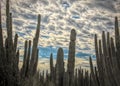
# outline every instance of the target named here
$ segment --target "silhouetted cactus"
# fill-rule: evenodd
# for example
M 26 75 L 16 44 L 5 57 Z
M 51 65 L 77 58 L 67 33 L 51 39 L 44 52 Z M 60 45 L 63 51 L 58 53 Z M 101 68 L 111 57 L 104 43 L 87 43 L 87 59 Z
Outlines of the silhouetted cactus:
M 26 83 L 23 81 L 27 78 L 29 80 L 31 80 L 32 76 L 33 78 L 35 74 L 36 76 L 37 70 L 38 61 L 39 55 L 38 57 L 39 53 L 39 50 L 37 48 L 39 36 L 40 28 L 40 15 L 38 15 L 38 23 L 35 37 L 33 41 L 32 53 L 31 50 L 31 43 L 30 39 L 28 44 L 28 41 L 25 41 L 24 54 L 23 65 L 21 71 L 21 85 L 25 85 L 22 83 Z M 34 84 L 32 81 L 31 84 Z
M 0 4 L 0 57 L 2 52 L 3 46 L 3 40 L 2 27 L 2 20 L 1 7 L 1 1 Z
M 69 86 L 69 77 L 68 72 L 64 72 L 64 77 L 63 82 L 63 86 Z
M 18 71 L 19 69 L 19 57 L 20 53 L 19 55 L 19 49 L 16 54 L 16 62 L 17 66 L 16 64 Z
M 115 36 L 116 48 L 118 49 L 120 46 L 120 39 L 119 28 L 118 23 L 118 19 L 119 18 L 115 17 Z
M 63 86 L 63 81 L 64 67 L 64 56 L 63 49 L 61 48 L 59 48 L 57 54 L 56 68 L 56 86 Z
M 92 78 L 93 83 L 94 81 L 93 86 L 99 86 L 97 82 L 94 70 L 94 67 L 93 66 L 91 56 L 90 59 L 90 66 Z
M 37 48 L 39 37 L 40 29 L 40 25 L 41 17 L 42 16 L 38 15 L 38 21 L 37 28 L 36 32 L 35 37 L 33 40 L 33 44 L 31 56 L 30 64 L 29 69 L 30 75 L 34 75 L 34 73 L 33 70 L 34 72 L 33 68 L 36 61 L 35 57 L 36 58 L 35 56 L 37 56 Z
M 54 76 L 54 72 L 53 59 L 53 54 L 51 52 L 50 59 L 50 77 L 52 81 L 55 79 L 53 78 Z
M 23 65 L 21 71 L 21 77 L 25 77 L 26 64 L 27 54 L 28 45 L 28 41 L 27 40 L 25 41 L 24 52 Z
M 17 50 L 17 45 L 18 37 L 17 33 L 15 36 L 14 41 L 13 43 L 12 36 L 12 13 L 10 13 L 9 4 L 9 0 L 6 0 L 6 21 L 7 33 L 7 37 L 5 41 L 5 47 L 3 47 L 3 41 L 2 30 L 1 13 L 1 1 L 0 4 L 0 34 L 1 32 L 0 37 L 0 64 L 3 66 L 1 67 L 0 65 L 0 70 L 4 71 L 2 73 L 1 71 L 0 77 L 1 77 L 5 77 L 3 79 L 1 78 L 0 83 L 0 85 L 5 86 L 17 86 L 22 85 L 19 83 L 23 83 L 19 81 L 21 80 L 20 77 L 19 73 L 20 73 L 18 66 L 19 64 L 19 50 Z M 24 75 L 24 79 L 28 74 L 28 68 L 30 64 L 30 55 L 31 45 L 31 41 L 29 41 L 29 46 L 26 40 L 24 58 L 23 62 L 24 61 L 21 73 L 22 78 L 22 80 Z M 39 35 L 40 29 L 39 31 L 40 25 L 40 16 L 39 14 L 38 24 L 36 33 L 36 37 L 34 38 L 33 49 L 36 50 L 33 53 L 33 57 L 35 55 L 35 58 L 32 60 L 36 61 L 33 63 L 33 67 L 32 68 L 35 75 L 37 68 L 38 56 L 38 52 L 37 47 Z M 27 47 L 28 45 L 29 47 L 29 48 Z M 34 53 L 35 52 L 35 54 Z
M 31 40 L 29 40 L 29 44 L 27 56 L 26 63 L 26 67 L 25 76 L 28 77 L 29 76 L 28 72 L 29 74 L 29 67 L 30 61 L 31 49 Z
M 3 40 L 2 27 L 2 21 L 1 8 L 1 1 L 0 4 L 0 72 L 1 70 L 0 76 L 1 82 L 0 80 L 0 85 L 2 86 L 4 82 L 4 76 L 3 78 L 4 70 L 4 62 L 3 64 L 4 60 L 3 61 L 4 57 L 3 59 L 4 52 L 3 45 Z
M 14 48 L 15 53 L 17 49 L 18 35 L 16 34 L 15 34 L 14 43 L 14 47 L 13 45 Z
M 33 73 L 36 73 L 37 72 L 37 68 L 39 55 L 39 49 L 37 49 L 37 53 L 35 57 L 35 62 L 33 66 Z
M 76 36 L 76 32 L 73 28 L 71 31 L 70 39 L 69 48 L 68 61 L 67 70 L 70 78 L 71 77 L 70 79 L 69 77 L 69 85 L 72 86 L 73 86 L 74 82 L 74 75 L 75 61 L 75 44 Z
M 99 46 L 97 43 L 97 37 L 95 34 L 95 47 L 96 51 L 97 65 L 97 69 L 94 70 L 96 74 L 95 75 L 94 77 L 93 73 L 91 77 L 94 78 L 95 76 L 98 84 L 98 85 L 103 86 L 119 86 L 120 84 L 120 74 L 117 72 L 120 72 L 119 67 L 119 60 L 120 62 L 119 54 L 120 40 L 119 41 L 120 37 L 119 35 L 118 20 L 116 16 L 115 21 L 115 45 L 112 37 L 110 40 L 110 35 L 108 31 L 107 35 L 106 37 L 104 30 L 102 34 L 102 40 L 103 41 L 99 40 Z M 92 67 L 91 72 L 92 74 L 93 72 L 92 73 L 93 70 L 92 63 L 90 59 L 91 69 Z M 93 83 L 94 85 L 95 83 L 95 79 Z

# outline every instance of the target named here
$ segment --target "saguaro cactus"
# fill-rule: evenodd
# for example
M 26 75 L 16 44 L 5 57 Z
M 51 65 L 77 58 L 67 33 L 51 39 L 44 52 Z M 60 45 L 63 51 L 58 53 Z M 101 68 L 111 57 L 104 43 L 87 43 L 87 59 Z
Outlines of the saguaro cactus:
M 118 63 L 117 61 L 118 65 L 120 71 L 120 61 L 119 56 L 120 58 L 120 52 L 119 54 L 120 50 L 120 33 L 118 32 L 120 32 L 118 23 L 118 19 L 119 18 L 115 17 L 115 40 L 117 52 L 116 51 L 117 57 L 117 59 Z
M 4 51 L 3 46 L 3 40 L 2 27 L 2 21 L 1 8 L 1 1 L 0 4 L 0 69 L 1 73 L 0 74 L 0 80 L 1 78 L 0 83 L 1 86 L 5 84 L 2 83 L 4 83 L 3 79 L 4 81 L 3 73 L 4 75 L 4 65 L 3 61 L 4 63 L 3 58 L 4 60 L 3 56 L 4 54 L 3 49 Z
M 21 69 L 21 76 L 22 78 L 25 77 L 26 65 L 27 53 L 28 45 L 28 41 L 26 39 L 24 47 L 24 56 L 23 61 L 23 65 Z
M 1 15 L 1 2 L 0 2 L 0 54 L 2 50 L 1 49 L 3 49 L 3 34 L 2 34 L 2 15 Z M 1 54 L 0 55 L 1 55 Z
M 56 86 L 63 86 L 63 81 L 64 67 L 64 55 L 63 50 L 64 49 L 60 48 L 59 47 L 57 55 L 56 68 Z
M 74 75 L 75 61 L 75 44 L 76 36 L 76 32 L 73 28 L 71 31 L 70 39 L 69 48 L 68 60 L 67 71 L 69 75 L 70 79 L 69 77 L 69 84 L 70 86 L 74 86 L 73 83 L 74 85 L 73 81 L 74 83 Z
M 63 86 L 69 86 L 69 77 L 68 72 L 64 72 L 64 75 Z
M 16 33 L 14 40 L 14 50 L 16 53 L 17 48 L 18 36 Z
M 33 78 L 34 76 L 37 72 L 37 67 L 38 61 L 39 55 L 38 57 L 39 53 L 39 49 L 37 49 L 38 42 L 40 30 L 40 15 L 38 15 L 38 23 L 35 37 L 33 41 L 32 53 L 31 50 L 31 40 L 29 40 L 29 44 L 27 40 L 25 42 L 24 56 L 22 69 L 21 70 L 21 85 L 25 85 L 23 84 L 26 78 L 29 80 L 31 80 L 32 76 Z M 32 82 L 29 83 L 34 84 Z M 30 57 L 31 55 L 31 59 Z
M 50 77 L 53 82 L 54 73 L 53 75 L 54 71 L 53 60 L 53 54 L 51 52 L 50 59 Z
M 93 84 L 93 86 L 99 86 L 97 82 L 94 70 L 94 67 L 93 66 L 91 56 L 90 59 L 90 66 L 92 78 Z
M 119 37 L 120 39 L 119 28 L 118 23 L 118 19 L 119 18 L 115 17 L 115 40 L 117 48 L 119 48 L 120 44 L 120 40 Z
M 2 66 L 2 60 L 3 48 L 3 40 L 2 27 L 2 21 L 1 8 L 1 1 L 0 3 L 0 63 Z
M 29 40 L 29 44 L 27 56 L 26 63 L 26 67 L 25 76 L 28 77 L 29 73 L 28 75 L 30 61 L 31 49 L 31 40 Z
M 35 57 L 37 54 L 37 48 L 39 37 L 40 29 L 40 25 L 41 17 L 42 16 L 38 15 L 38 21 L 36 33 L 35 38 L 33 40 L 33 44 L 31 57 L 29 69 L 30 75 L 34 75 L 33 74 L 34 69 L 33 71 L 34 64 L 33 63 L 37 62 L 35 61 Z

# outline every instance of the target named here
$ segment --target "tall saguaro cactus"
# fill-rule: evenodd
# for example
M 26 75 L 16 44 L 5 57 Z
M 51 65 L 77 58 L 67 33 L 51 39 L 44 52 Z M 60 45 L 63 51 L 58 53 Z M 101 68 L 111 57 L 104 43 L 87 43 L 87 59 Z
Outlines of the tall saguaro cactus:
M 54 73 L 54 69 L 53 62 L 53 54 L 51 52 L 50 59 L 50 77 L 53 82 Z
M 1 1 L 0 3 L 0 53 L 1 53 L 1 49 L 3 49 L 3 41 L 2 28 L 2 20 L 1 7 Z M 0 54 L 0 55 L 1 55 L 2 54 Z
M 119 56 L 120 58 L 120 52 L 119 54 L 120 50 L 120 32 L 118 23 L 118 19 L 119 18 L 115 17 L 115 40 L 117 52 L 116 52 L 118 56 L 117 58 L 119 70 L 120 70 L 120 61 Z
M 120 46 L 120 38 L 119 40 L 120 37 L 119 30 L 120 32 L 118 24 L 118 19 L 119 18 L 115 17 L 115 38 L 116 46 L 119 46 Z M 118 48 L 119 47 L 117 47 L 117 48 Z
M 35 66 L 34 65 L 33 63 L 35 63 L 35 59 L 34 59 L 37 54 L 37 47 L 39 38 L 40 30 L 40 25 L 41 17 L 42 16 L 38 15 L 38 21 L 36 33 L 35 38 L 33 40 L 33 44 L 31 57 L 29 71 L 30 71 L 30 75 L 34 73 L 32 72 L 35 70 L 31 69 Z
M 56 68 L 56 86 L 63 86 L 63 81 L 64 67 L 64 56 L 63 49 L 61 48 L 59 48 L 57 54 Z
M 32 53 L 31 50 L 31 40 L 29 40 L 29 44 L 27 40 L 25 42 L 24 56 L 22 69 L 21 70 L 21 77 L 22 81 L 21 79 L 22 82 L 20 83 L 24 82 L 25 77 L 26 78 L 28 78 L 28 79 L 34 76 L 37 72 L 38 56 L 39 58 L 38 54 L 39 56 L 39 51 L 37 47 L 39 38 L 40 28 L 40 18 L 41 20 L 40 15 L 38 15 L 38 23 L 36 32 L 35 37 L 33 40 Z
M 0 63 L 2 66 L 2 60 L 3 48 L 3 40 L 2 27 L 2 20 L 1 7 L 1 1 L 0 3 Z
M 1 74 L 0 72 L 0 77 L 1 81 L 0 79 L 0 85 L 4 85 L 1 83 L 5 82 L 3 81 L 4 77 L 3 78 L 4 70 L 4 62 L 3 64 L 4 60 L 3 62 L 4 57 L 3 59 L 4 52 L 2 51 L 4 50 L 3 47 L 3 40 L 2 27 L 2 20 L 1 7 L 1 0 L 0 2 L 0 68 Z
M 69 48 L 68 60 L 67 71 L 69 75 L 70 79 L 69 77 L 69 84 L 70 86 L 74 86 L 73 83 L 74 85 L 73 81 L 74 83 L 74 75 L 75 61 L 75 44 L 76 36 L 76 32 L 73 28 L 71 31 L 70 39 Z

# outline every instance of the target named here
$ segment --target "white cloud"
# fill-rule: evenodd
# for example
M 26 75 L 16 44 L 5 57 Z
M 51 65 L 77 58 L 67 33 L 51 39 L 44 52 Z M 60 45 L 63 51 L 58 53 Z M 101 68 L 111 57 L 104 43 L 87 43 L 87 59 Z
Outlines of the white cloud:
M 114 22 L 114 15 L 116 15 L 116 13 L 114 11 L 114 4 L 116 4 L 116 2 L 109 0 L 110 3 L 108 4 L 106 5 L 108 2 L 108 0 L 104 1 L 98 0 L 100 1 L 92 0 L 88 0 L 84 1 L 82 0 L 80 1 L 70 0 L 70 2 L 68 2 L 70 6 L 66 11 L 65 9 L 59 1 L 53 0 L 47 1 L 49 0 L 35 0 L 34 4 L 30 3 L 32 2 L 27 3 L 28 1 L 28 0 L 11 0 L 12 5 L 11 6 L 12 9 L 11 10 L 13 14 L 13 24 L 14 29 L 13 30 L 15 35 L 16 32 L 20 36 L 19 39 L 19 46 L 24 46 L 24 42 L 23 40 L 27 39 L 31 39 L 32 40 L 35 34 L 36 27 L 37 21 L 37 14 L 39 14 L 40 13 L 42 17 L 41 26 L 42 27 L 40 33 L 39 45 L 44 47 L 51 46 L 56 47 L 60 46 L 68 48 L 69 44 L 69 38 L 71 29 L 75 29 L 77 33 L 76 47 L 76 51 L 85 53 L 94 54 L 94 34 L 97 34 L 99 38 L 102 35 L 100 34 L 104 29 L 104 31 L 108 31 L 112 34 L 113 34 Z M 5 23 L 5 16 L 4 18 L 5 12 L 5 3 L 2 3 L 2 9 L 3 23 Z M 119 14 L 117 11 L 117 15 Z M 30 0 L 29 1 L 33 1 L 33 0 Z M 6 31 L 2 32 L 5 33 L 5 32 Z

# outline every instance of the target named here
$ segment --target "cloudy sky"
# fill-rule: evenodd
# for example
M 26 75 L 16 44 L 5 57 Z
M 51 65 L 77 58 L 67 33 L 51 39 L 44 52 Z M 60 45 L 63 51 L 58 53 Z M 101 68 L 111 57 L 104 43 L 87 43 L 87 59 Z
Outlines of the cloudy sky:
M 13 34 L 18 33 L 19 37 L 19 43 L 18 41 L 20 51 L 22 56 L 23 52 L 24 42 L 26 40 L 32 40 L 35 34 L 36 26 L 37 22 L 37 14 L 41 14 L 42 17 L 41 22 L 41 29 L 39 41 L 40 55 L 40 57 L 49 58 L 51 52 L 52 54 L 53 52 L 54 58 L 56 58 L 56 53 L 58 48 L 61 47 L 64 49 L 64 54 L 66 59 L 68 54 L 69 38 L 71 29 L 75 29 L 77 33 L 76 48 L 76 57 L 81 57 L 86 58 L 90 56 L 94 57 L 95 53 L 94 44 L 94 34 L 97 34 L 100 38 L 102 30 L 110 32 L 111 36 L 114 36 L 114 17 L 117 15 L 120 19 L 120 1 L 118 0 L 11 0 L 10 4 L 11 6 L 11 10 L 10 10 L 13 14 Z M 2 2 L 2 13 L 3 27 L 3 31 L 4 37 L 6 37 L 5 20 L 5 0 L 1 0 Z

